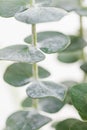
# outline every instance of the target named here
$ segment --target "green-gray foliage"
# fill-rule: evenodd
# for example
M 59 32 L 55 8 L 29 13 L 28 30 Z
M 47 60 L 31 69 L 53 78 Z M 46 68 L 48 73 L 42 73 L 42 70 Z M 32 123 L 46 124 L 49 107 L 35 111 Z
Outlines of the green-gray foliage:
M 59 122 L 54 125 L 54 129 L 59 130 L 87 130 L 87 122 L 84 122 L 84 120 L 87 120 L 87 85 L 86 81 L 87 73 L 87 59 L 85 54 L 84 49 L 87 45 L 87 43 L 84 39 L 83 24 L 82 17 L 87 15 L 87 7 L 83 7 L 83 1 L 79 0 L 0 0 L 0 16 L 7 18 L 13 17 L 17 20 L 26 24 L 30 24 L 32 28 L 31 30 L 32 34 L 24 39 L 26 45 L 20 44 L 7 47 L 0 49 L 0 60 L 3 60 L 16 62 L 7 67 L 4 74 L 4 80 L 9 84 L 15 87 L 21 87 L 26 85 L 26 92 L 28 97 L 22 101 L 21 106 L 25 109 L 30 109 L 26 112 L 25 110 L 16 112 L 9 116 L 6 122 L 6 126 L 5 130 L 36 130 L 40 128 L 52 120 L 47 116 L 41 115 L 39 111 L 43 111 L 49 113 L 55 113 L 61 110 L 65 104 L 73 105 L 77 110 L 83 121 L 76 119 L 69 119 Z M 61 84 L 46 80 L 41 80 L 50 76 L 50 73 L 45 69 L 36 63 L 42 61 L 46 58 L 45 53 L 47 54 L 58 53 L 58 60 L 64 63 L 72 63 L 78 61 L 82 61 L 80 68 L 84 73 L 84 80 L 79 83 L 72 80 L 61 82 Z M 67 36 L 66 34 L 61 33 L 57 31 L 46 31 L 37 33 L 36 24 L 50 22 L 56 22 L 60 20 L 68 14 L 69 12 L 74 11 L 80 18 L 80 28 L 78 34 L 71 35 Z M 50 66 L 50 64 L 47 65 Z

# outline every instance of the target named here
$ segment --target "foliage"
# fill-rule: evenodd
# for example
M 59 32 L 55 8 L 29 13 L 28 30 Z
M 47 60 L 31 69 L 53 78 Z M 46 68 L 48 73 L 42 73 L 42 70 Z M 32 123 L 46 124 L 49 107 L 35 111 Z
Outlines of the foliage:
M 55 130 L 87 130 L 87 123 L 83 120 L 87 120 L 87 83 L 82 83 L 86 81 L 87 67 L 87 63 L 85 55 L 84 48 L 86 47 L 87 43 L 84 39 L 82 21 L 82 17 L 87 15 L 87 8 L 83 6 L 83 1 L 79 0 L 23 0 L 0 0 L 0 16 L 6 18 L 13 17 L 17 20 L 24 23 L 32 25 L 31 35 L 26 37 L 24 40 L 27 45 L 15 45 L 0 49 L 0 60 L 7 60 L 16 62 L 9 66 L 6 70 L 4 74 L 4 80 L 9 84 L 15 87 L 22 87 L 27 84 L 28 86 L 26 90 L 28 97 L 22 101 L 21 105 L 25 108 L 29 108 L 29 111 L 24 111 L 26 110 L 16 112 L 9 116 L 6 122 L 6 126 L 5 130 L 36 130 L 40 128 L 52 120 L 47 116 L 45 116 L 37 110 L 43 111 L 49 113 L 55 113 L 61 110 L 65 104 L 73 105 L 77 110 L 83 121 L 77 119 L 67 119 L 61 122 L 57 122 L 54 125 Z M 57 52 L 58 56 L 58 60 L 64 63 L 72 63 L 78 61 L 84 62 L 80 66 L 81 70 L 83 71 L 85 76 L 84 81 L 79 83 L 73 81 L 65 81 L 60 84 L 55 83 L 51 81 L 42 81 L 42 79 L 48 77 L 51 73 L 36 64 L 41 61 L 42 61 L 46 58 L 45 54 L 52 54 Z M 79 15 L 80 19 L 80 30 L 78 35 L 68 36 L 62 33 L 54 31 L 50 31 L 42 32 L 37 33 L 36 28 L 36 24 L 50 22 L 58 21 L 71 12 L 72 10 Z

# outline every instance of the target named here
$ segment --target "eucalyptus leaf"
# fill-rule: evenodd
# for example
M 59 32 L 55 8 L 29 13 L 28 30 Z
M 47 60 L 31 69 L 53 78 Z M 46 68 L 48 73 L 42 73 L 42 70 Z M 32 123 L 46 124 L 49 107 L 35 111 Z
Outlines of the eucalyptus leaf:
M 25 98 L 21 103 L 21 106 L 24 107 L 32 107 L 33 105 L 33 100 L 32 102 L 33 99 L 29 97 Z
M 82 114 L 84 113 L 79 112 L 79 114 L 82 119 L 87 121 L 87 114 Z
M 82 52 L 80 51 L 76 51 L 78 52 L 70 52 L 72 53 L 68 52 L 67 53 L 63 52 L 58 55 L 58 60 L 64 63 L 72 63 L 78 61 L 80 58 L 81 60 Z
M 55 127 L 56 130 L 87 130 L 87 122 L 83 122 L 79 120 L 75 119 L 70 119 L 72 118 L 68 119 L 67 119 L 63 121 L 57 123 Z
M 22 12 L 16 14 L 15 17 L 17 20 L 28 24 L 34 24 L 47 22 L 58 21 L 67 14 L 65 10 L 64 12 L 64 10 L 53 7 L 30 7 L 30 8 Z
M 14 86 L 19 86 L 20 87 L 27 84 L 33 80 L 32 67 L 32 65 L 27 63 L 15 63 L 11 65 L 10 65 L 6 70 L 4 74 L 4 80 L 8 83 Z M 38 69 L 39 73 L 38 71 L 39 75 L 40 78 L 45 78 L 49 76 L 50 74 L 48 71 L 43 68 L 39 66 Z
M 62 8 L 68 11 L 72 11 L 74 9 L 79 8 L 80 4 L 80 0 L 53 0 L 53 1 L 52 5 L 59 8 Z
M 66 52 L 74 52 L 72 51 L 76 52 L 74 51 L 79 51 L 83 49 L 83 48 L 87 46 L 87 42 L 82 38 L 78 36 L 70 36 L 71 40 L 71 44 L 63 51 Z
M 30 8 L 30 0 L 0 0 L 0 16 L 8 18 L 8 17 L 12 17 L 18 12 L 26 10 L 28 8 Z M 43 0 L 45 1 L 41 0 L 35 0 L 36 3 L 35 6 L 50 6 L 50 5 L 52 1 L 53 0 Z
M 28 47 L 30 46 L 24 45 L 12 45 L 14 46 L 10 46 L 3 49 L 0 49 L 0 60 L 5 60 L 14 61 L 23 62 L 34 63 L 44 60 L 45 57 L 43 53 L 36 48 L 32 46 Z
M 81 113 L 85 115 L 87 115 L 86 112 L 87 114 L 87 83 L 82 83 L 84 84 L 79 84 L 72 87 L 70 91 L 70 95 L 71 95 L 72 102 L 76 109 Z
M 65 103 L 72 105 L 72 102 L 70 94 L 70 89 L 74 86 L 78 84 L 76 81 L 75 81 L 69 80 L 71 81 L 64 81 L 60 83 L 64 84 L 65 88 L 66 86 L 67 92 L 65 100 Z
M 48 97 L 40 99 L 38 101 L 38 108 L 43 111 L 49 113 L 55 113 L 59 111 L 64 105 L 64 101 L 61 101 L 54 97 Z M 23 108 L 24 107 L 32 107 L 33 105 L 33 99 L 29 97 L 28 97 L 24 99 L 21 104 Z
M 39 99 L 39 108 L 44 111 L 48 113 L 55 113 L 59 111 L 61 108 L 62 110 L 62 108 L 64 105 L 64 101 L 61 101 L 54 97 L 45 97 L 47 98 Z
M 87 130 L 87 122 L 82 122 L 80 121 L 76 123 L 72 126 L 71 130 Z
M 59 85 L 53 82 L 49 81 L 44 81 L 42 82 L 38 81 L 34 81 L 36 82 L 32 82 L 27 89 L 27 95 L 32 98 L 42 98 L 49 97 L 53 97 L 57 98 L 62 101 L 64 100 L 66 94 L 66 90 L 63 85 Z
M 20 11 L 21 10 L 23 10 L 26 5 L 30 0 L 0 0 L 0 16 L 5 17 L 13 17 L 15 14 L 16 13 Z
M 6 122 L 6 127 L 12 130 L 36 130 L 43 126 L 51 121 L 51 119 L 38 113 L 36 113 L 33 111 L 34 112 L 28 111 L 19 111 L 14 113 L 9 117 L 8 118 Z
M 37 44 L 38 48 L 39 48 L 45 53 L 49 54 L 59 52 L 64 50 L 70 43 L 70 38 L 67 36 L 61 33 L 52 31 L 45 31 L 47 32 L 43 32 L 37 33 Z M 26 37 L 24 41 L 27 43 L 32 43 L 32 36 L 31 35 L 27 37 Z
M 80 67 L 86 74 L 87 72 L 87 62 L 83 63 Z
M 75 10 L 75 11 L 78 15 L 83 16 L 87 16 L 87 7 L 81 7 L 76 9 Z

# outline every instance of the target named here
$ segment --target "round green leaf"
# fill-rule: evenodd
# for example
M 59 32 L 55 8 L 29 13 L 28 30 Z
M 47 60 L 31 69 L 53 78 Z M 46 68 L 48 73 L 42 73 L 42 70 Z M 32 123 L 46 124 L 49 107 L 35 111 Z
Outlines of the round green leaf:
M 0 50 L 0 60 L 5 60 L 14 61 L 25 62 L 34 63 L 44 60 L 45 57 L 43 53 L 41 52 L 36 48 L 31 46 L 23 45 L 12 45 L 14 46 L 10 46 Z
M 45 81 L 41 82 L 39 81 L 35 81 L 37 82 L 32 82 L 27 89 L 27 95 L 32 98 L 38 98 L 53 97 L 58 98 L 60 100 L 64 100 L 66 92 L 66 90 L 63 85 L 59 85 L 55 83 L 50 81 Z
M 87 42 L 82 38 L 78 36 L 70 36 L 71 40 L 71 44 L 63 51 L 66 52 L 70 52 L 82 50 L 83 48 L 87 46 Z
M 22 12 L 16 14 L 15 17 L 17 20 L 28 24 L 34 24 L 47 22 L 58 21 L 63 17 L 66 15 L 66 11 L 64 11 L 64 10 L 52 7 L 32 7 Z
M 16 13 L 20 11 L 21 10 L 23 10 L 26 5 L 30 0 L 0 0 L 0 16 L 5 17 L 13 17 L 15 14 Z
M 55 113 L 59 111 L 64 105 L 64 102 L 57 99 L 58 98 L 52 97 L 47 97 L 45 98 L 39 99 L 38 102 L 38 107 L 39 109 L 48 113 Z M 32 107 L 33 103 L 32 99 L 33 101 L 33 99 L 28 97 L 24 99 L 21 104 L 23 108 L 24 107 Z M 35 100 L 35 99 L 34 98 L 34 100 Z
M 74 9 L 78 8 L 80 5 L 80 0 L 53 0 L 53 1 L 52 5 L 56 7 L 62 8 L 68 11 L 72 11 Z
M 48 54 L 59 52 L 64 50 L 70 43 L 70 38 L 67 36 L 61 33 L 57 32 L 49 31 L 45 31 L 47 32 L 43 32 L 37 33 L 37 43 L 38 41 L 37 45 L 42 51 Z M 27 43 L 32 43 L 32 36 L 28 36 L 24 41 Z
M 55 113 L 59 111 L 64 105 L 64 102 L 57 99 L 58 98 L 52 97 L 45 97 L 47 98 L 39 99 L 39 108 L 44 111 L 48 113 Z
M 72 118 L 68 119 L 67 119 L 63 121 L 57 123 L 55 127 L 56 130 L 86 130 L 87 128 L 87 123 L 85 122 L 80 122 L 82 121 L 75 119 L 70 119 Z
M 84 113 L 79 112 L 79 114 L 83 120 L 87 120 L 87 114 L 82 114 Z
M 30 0 L 0 0 L 0 16 L 8 18 L 8 17 L 12 17 L 18 12 L 23 11 L 30 7 Z M 39 6 L 49 6 L 51 4 L 52 0 L 43 0 L 45 1 L 41 0 L 35 0 L 36 4 L 34 5 Z
M 15 63 L 11 65 L 6 69 L 6 70 L 4 74 L 4 80 L 8 83 L 14 86 L 19 86 L 20 87 L 27 84 L 33 80 L 33 79 L 32 75 L 33 77 L 32 70 L 32 65 L 27 63 Z M 50 74 L 48 71 L 41 67 L 38 68 L 39 73 L 39 77 L 41 78 L 45 78 L 49 76 Z
M 33 101 L 33 99 L 28 97 L 24 99 L 21 104 L 22 107 L 32 107 L 33 105 L 32 99 Z
M 87 62 L 83 63 L 80 67 L 86 74 L 87 72 Z
M 65 81 L 60 83 L 64 84 L 65 88 L 66 86 L 67 92 L 65 100 L 65 103 L 67 103 L 71 105 L 72 103 L 71 97 L 70 94 L 70 89 L 77 84 L 77 82 L 70 80 L 72 81 Z
M 12 130 L 36 130 L 43 126 L 51 121 L 51 119 L 38 113 L 36 113 L 33 111 L 34 112 L 28 111 L 19 111 L 14 113 L 9 117 L 8 118 L 6 122 L 6 127 Z
M 87 115 L 86 112 L 87 114 L 87 85 L 85 82 L 84 84 L 80 84 L 76 85 L 75 86 L 71 88 L 70 93 L 73 105 L 74 105 L 77 110 L 83 114 Z
M 87 16 L 87 7 L 80 7 L 76 9 L 75 10 L 75 11 L 78 15 L 83 16 Z
M 83 122 L 79 121 L 78 122 L 74 124 L 71 128 L 71 130 L 87 130 L 87 122 Z
M 58 60 L 64 63 L 72 63 L 77 61 L 81 58 L 82 54 L 82 52 L 80 51 L 76 51 L 78 52 L 73 52 L 69 53 L 71 52 L 66 53 L 64 52 L 59 54 L 58 56 Z

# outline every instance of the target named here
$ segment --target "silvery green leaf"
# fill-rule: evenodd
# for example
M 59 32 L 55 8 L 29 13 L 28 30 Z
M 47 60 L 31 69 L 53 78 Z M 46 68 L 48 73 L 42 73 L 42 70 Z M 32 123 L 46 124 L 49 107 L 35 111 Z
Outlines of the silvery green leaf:
M 64 9 L 60 9 L 53 7 L 30 7 L 30 8 L 22 12 L 16 14 L 15 17 L 17 20 L 28 24 L 34 24 L 47 22 L 58 21 L 63 17 L 66 15 L 66 11 L 62 10 Z
M 59 111 L 61 108 L 62 110 L 62 108 L 64 105 L 64 101 L 61 101 L 54 97 L 47 97 L 45 98 L 40 98 L 38 101 L 38 109 L 44 111 L 48 113 L 55 113 Z M 33 105 L 33 99 L 29 97 L 28 97 L 24 99 L 21 104 L 23 108 L 24 107 L 32 107 Z M 34 100 L 35 100 L 35 99 L 34 98 Z
M 4 74 L 4 80 L 8 83 L 14 86 L 20 87 L 27 84 L 33 80 L 32 67 L 32 65 L 28 63 L 15 63 L 11 65 L 6 69 L 6 70 Z M 45 78 L 49 76 L 50 74 L 48 71 L 43 68 L 39 66 L 38 69 L 39 73 L 38 71 L 38 74 L 40 78 Z
M 0 16 L 8 18 L 8 17 L 12 17 L 18 12 L 23 11 L 30 7 L 30 0 L 0 0 Z M 52 0 L 43 0 L 45 1 L 41 0 L 35 0 L 35 6 L 50 6 L 50 5 L 52 2 Z
M 64 63 L 73 63 L 81 59 L 82 55 L 82 51 L 78 51 L 76 52 L 77 51 L 73 52 L 69 53 L 71 52 L 63 52 L 58 55 L 58 60 Z
M 52 6 L 60 8 L 62 8 L 68 11 L 72 11 L 74 9 L 78 8 L 80 5 L 80 0 L 53 0 Z
M 44 60 L 45 57 L 43 53 L 36 48 L 31 46 L 23 45 L 12 45 L 14 46 L 10 46 L 3 49 L 0 49 L 0 60 L 4 60 L 15 61 L 24 62 L 33 63 L 38 62 L 42 60 Z
M 26 4 L 28 4 L 30 0 L 0 0 L 0 16 L 5 17 L 13 17 L 15 14 L 16 13 L 25 8 Z
M 54 97 L 48 97 L 40 99 L 39 100 L 39 108 L 44 111 L 48 113 L 55 113 L 59 111 L 61 108 L 62 110 L 62 108 L 64 105 L 64 101 L 61 101 Z
M 78 15 L 83 16 L 87 16 L 87 7 L 81 7 L 76 9 L 75 10 L 75 11 Z
M 49 81 L 45 81 L 41 82 L 40 81 L 36 81 L 34 82 L 33 82 L 28 86 L 27 91 L 27 95 L 32 98 L 38 98 L 53 97 L 58 98 L 58 99 L 63 101 L 65 97 L 66 93 L 66 90 L 63 85 L 59 85 L 53 82 Z
M 85 47 L 87 46 L 87 42 L 82 38 L 78 36 L 70 36 L 71 40 L 71 44 L 63 51 L 66 52 L 73 52 L 81 50 Z
M 34 112 L 28 111 L 19 111 L 14 113 L 10 116 L 9 116 L 6 122 L 6 127 L 12 130 L 36 130 L 43 126 L 51 121 L 51 119 L 47 117 L 33 111 Z
M 70 43 L 70 38 L 67 36 L 61 33 L 52 31 L 47 31 L 45 32 L 41 32 L 37 33 L 37 44 L 38 48 L 39 48 L 44 52 L 48 54 L 59 52 L 64 50 Z M 27 37 L 25 39 L 26 44 L 27 43 L 32 43 L 32 36 L 31 35 Z

